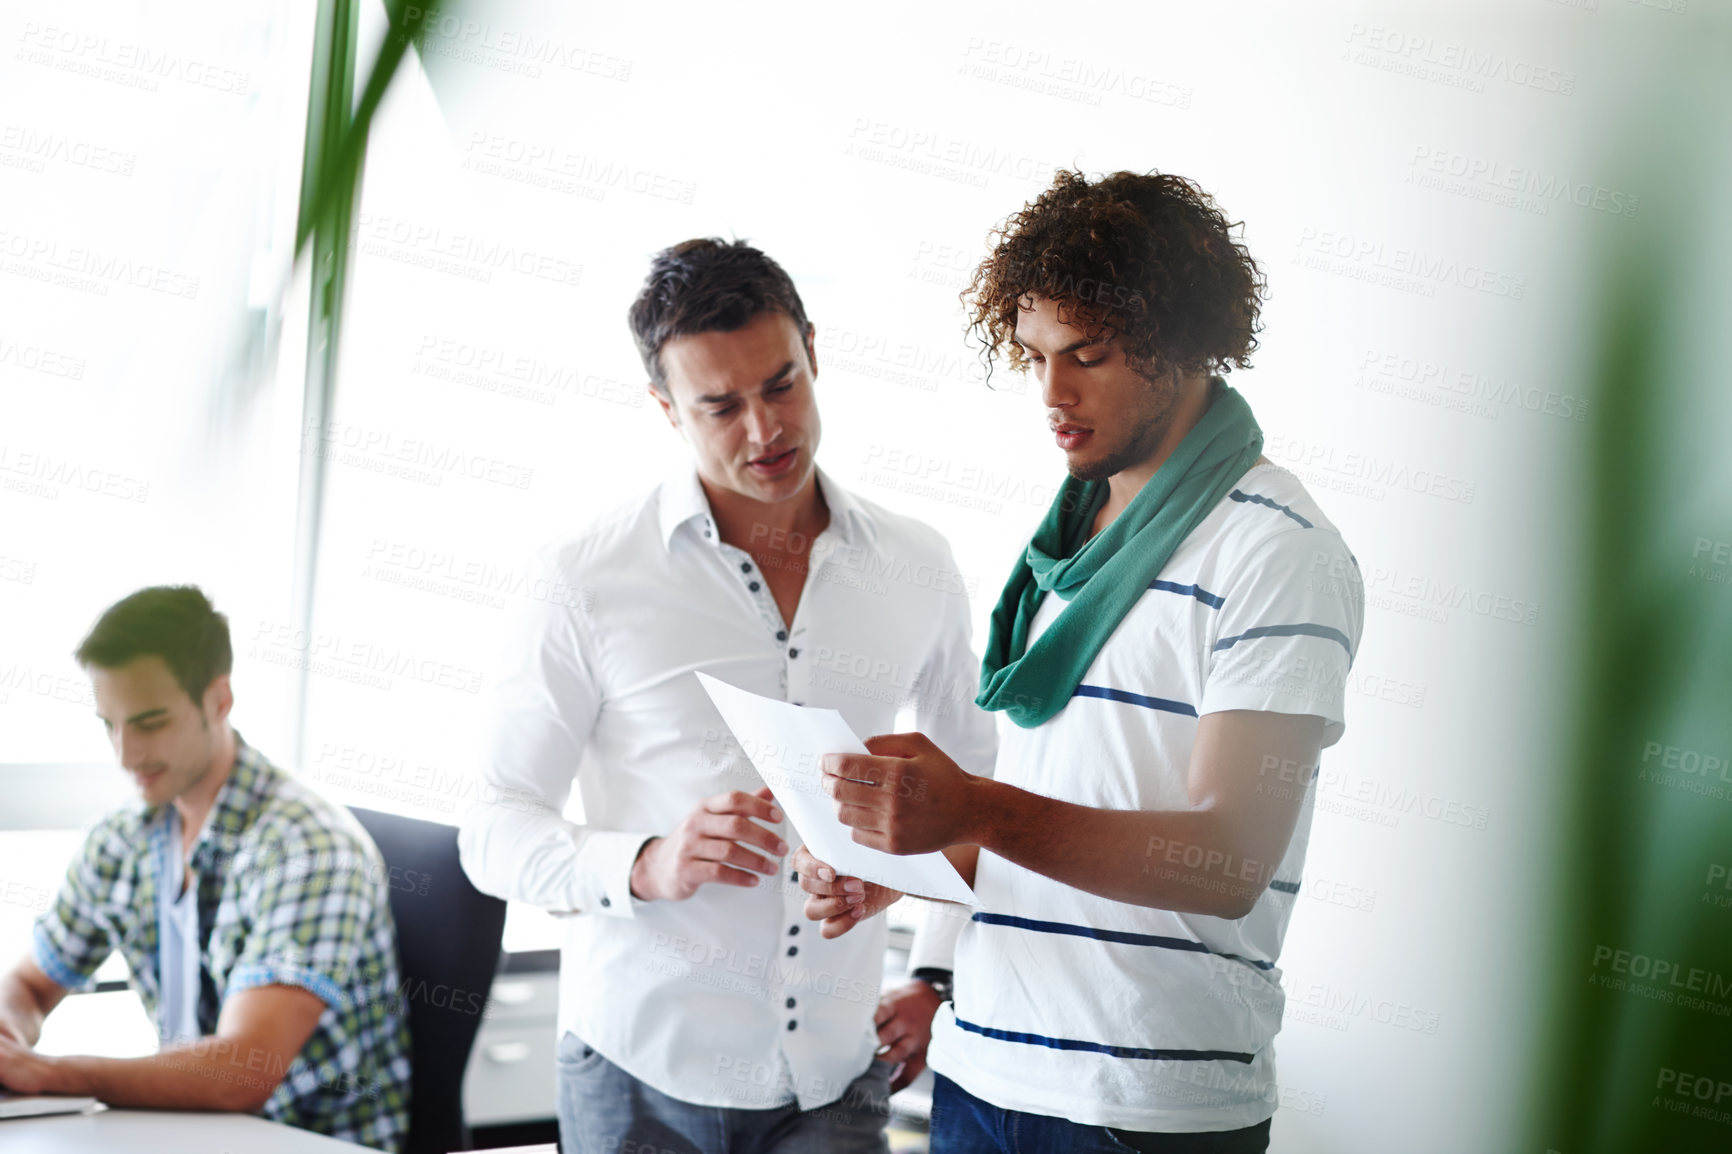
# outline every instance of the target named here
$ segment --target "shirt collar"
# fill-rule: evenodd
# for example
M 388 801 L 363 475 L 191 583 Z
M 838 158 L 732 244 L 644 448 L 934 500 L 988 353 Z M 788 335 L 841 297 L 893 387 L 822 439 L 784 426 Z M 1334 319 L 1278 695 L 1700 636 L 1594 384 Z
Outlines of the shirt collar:
M 698 521 L 698 531 L 713 545 L 719 543 L 719 535 L 695 466 L 689 465 L 663 483 L 659 499 L 659 528 L 664 547 L 670 548 L 674 534 L 688 522 Z M 851 493 L 833 481 L 821 466 L 815 472 L 831 516 L 831 527 L 841 544 L 852 547 L 868 544 L 873 536 L 870 518 Z
M 831 526 L 835 531 L 841 545 L 852 547 L 868 545 L 876 538 L 872 520 L 853 494 L 833 479 L 820 467 L 817 471 L 818 480 L 831 515 Z
M 665 547 L 671 548 L 672 537 L 680 527 L 695 519 L 703 523 L 700 532 L 707 530 L 709 539 L 713 545 L 717 538 L 709 504 L 701 486 L 696 468 L 689 463 L 662 485 L 659 497 L 660 536 Z
M 225 859 L 237 852 L 240 838 L 254 822 L 263 808 L 274 783 L 275 771 L 261 754 L 236 733 L 236 753 L 234 765 L 219 792 L 193 850 L 196 855 L 207 845 Z

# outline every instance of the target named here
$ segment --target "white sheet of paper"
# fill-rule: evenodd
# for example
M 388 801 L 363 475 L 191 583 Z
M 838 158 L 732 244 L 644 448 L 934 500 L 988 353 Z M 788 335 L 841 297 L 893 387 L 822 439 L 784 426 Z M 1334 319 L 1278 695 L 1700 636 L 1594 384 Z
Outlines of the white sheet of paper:
M 836 817 L 834 801 L 823 791 L 820 759 L 827 753 L 868 753 L 863 743 L 836 710 L 799 706 L 753 694 L 700 672 L 697 676 L 741 746 L 812 853 L 843 875 L 852 876 L 914 895 L 977 906 L 973 892 L 942 853 L 895 856 L 852 841 L 852 831 Z

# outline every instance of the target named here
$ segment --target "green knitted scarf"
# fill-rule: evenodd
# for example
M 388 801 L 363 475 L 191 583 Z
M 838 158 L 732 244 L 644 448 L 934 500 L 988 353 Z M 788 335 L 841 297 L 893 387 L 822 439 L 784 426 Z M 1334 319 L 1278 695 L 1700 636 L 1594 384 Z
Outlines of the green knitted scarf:
M 1032 728 L 1049 720 L 1068 703 L 1090 664 L 1187 535 L 1206 517 L 1259 457 L 1264 439 L 1250 408 L 1239 393 L 1217 378 L 1211 381 L 1210 407 L 1128 506 L 1104 531 L 1089 540 L 1090 525 L 1109 488 L 1105 481 L 1083 482 L 1067 477 L 1006 584 L 993 614 L 976 703 L 987 710 L 1003 710 L 1019 727 Z M 1031 646 L 1028 634 L 1046 593 L 1054 592 L 1068 604 Z

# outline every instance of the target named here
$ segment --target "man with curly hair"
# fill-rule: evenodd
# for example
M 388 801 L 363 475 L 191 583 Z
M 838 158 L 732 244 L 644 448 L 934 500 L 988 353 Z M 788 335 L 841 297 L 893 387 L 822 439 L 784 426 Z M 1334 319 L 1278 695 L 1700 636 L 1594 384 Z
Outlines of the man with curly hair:
M 1095 180 L 1062 171 L 1048 190 L 1002 225 L 965 298 L 985 352 L 1035 376 L 1069 474 L 1007 583 L 993 616 L 977 701 L 1011 720 L 992 777 L 967 774 L 922 733 L 873 738 L 869 755 L 827 757 L 825 785 L 857 841 L 897 854 L 944 850 L 973 886 L 980 906 L 963 924 L 955 955 L 954 998 L 935 1019 L 928 1061 L 937 1073 L 932 1124 L 936 1154 L 1029 1150 L 1223 1152 L 1265 1151 L 1278 1094 L 1272 1041 L 1284 1006 L 1277 959 L 1300 884 L 1320 752 L 1343 735 L 1342 686 L 1362 632 L 1363 590 L 1353 555 L 1296 477 L 1261 456 L 1262 434 L 1245 400 L 1220 377 L 1254 351 L 1264 278 L 1211 197 L 1176 175 L 1118 173 Z M 800 854 L 794 861 L 825 936 L 844 933 L 897 897 Z

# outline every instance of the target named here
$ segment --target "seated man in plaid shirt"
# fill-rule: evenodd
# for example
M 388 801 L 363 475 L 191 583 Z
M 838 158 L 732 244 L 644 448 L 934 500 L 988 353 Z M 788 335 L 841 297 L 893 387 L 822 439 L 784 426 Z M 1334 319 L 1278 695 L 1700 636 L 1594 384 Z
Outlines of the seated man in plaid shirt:
M 56 901 L 37 921 L 33 952 L 0 979 L 0 1085 L 22 1093 L 90 1095 L 116 1106 L 259 1112 L 271 1119 L 388 1151 L 400 1150 L 407 1126 L 409 1067 L 406 1016 L 398 1003 L 395 933 L 387 902 L 387 875 L 375 845 L 353 818 L 265 760 L 230 728 L 232 652 L 226 620 L 196 587 L 154 587 L 139 591 L 109 608 L 77 651 L 120 764 L 135 779 L 141 800 L 96 824 L 68 871 Z M 157 1055 L 135 1059 L 42 1056 L 32 1050 L 44 1018 L 70 990 L 82 987 L 115 948 L 163 1041 Z

